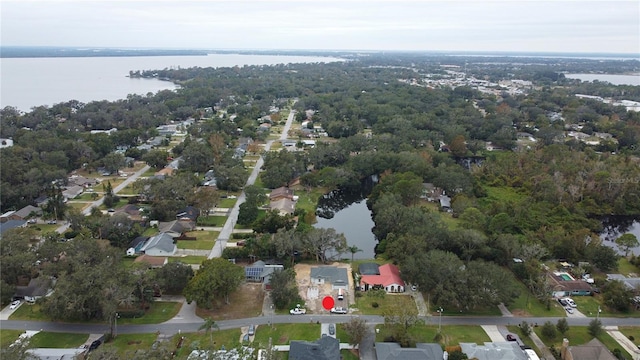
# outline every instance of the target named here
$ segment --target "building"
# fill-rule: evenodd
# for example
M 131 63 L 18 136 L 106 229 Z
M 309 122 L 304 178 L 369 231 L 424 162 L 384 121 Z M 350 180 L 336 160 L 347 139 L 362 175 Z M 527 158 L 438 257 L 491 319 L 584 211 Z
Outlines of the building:
M 347 269 L 333 266 L 323 266 L 319 267 L 315 267 L 311 268 L 310 275 L 310 279 L 311 283 L 317 285 L 321 285 L 327 283 L 331 284 L 333 290 L 342 289 L 347 290 L 349 285 Z
M 360 278 L 360 289 L 364 291 L 377 288 L 382 288 L 387 292 L 391 293 L 398 292 L 405 292 L 405 282 L 401 279 L 399 270 L 394 264 L 385 264 L 378 267 L 379 274 L 375 275 L 362 275 Z
M 475 343 L 459 343 L 463 353 L 467 355 L 469 359 L 486 360 L 528 360 L 528 357 L 518 344 L 514 342 L 504 341 L 506 342 L 485 342 L 483 346 Z
M 274 272 L 283 270 L 284 266 L 281 264 L 267 264 L 263 261 L 259 260 L 250 265 L 245 268 L 245 273 L 246 281 L 253 282 L 259 282 L 263 283 L 264 288 L 270 289 L 270 279 Z
M 417 343 L 415 348 L 402 348 L 399 343 L 379 342 L 375 342 L 375 351 L 378 360 L 440 360 L 444 359 L 444 352 L 439 344 L 431 343 Z
M 166 233 L 161 233 L 155 236 L 150 237 L 140 249 L 141 253 L 152 256 L 172 256 L 176 253 L 177 249 L 173 237 Z
M 28 224 L 25 220 L 8 220 L 8 221 L 0 223 L 0 239 L 4 233 L 9 230 L 17 228 L 24 227 Z
M 19 299 L 23 299 L 28 302 L 34 302 L 38 299 L 43 297 L 47 295 L 50 290 L 52 283 L 50 279 L 43 276 L 29 280 L 28 286 L 16 286 L 16 292 L 14 297 Z
M 285 198 L 281 198 L 281 199 L 270 202 L 269 207 L 270 210 L 277 210 L 281 216 L 294 214 L 296 202 L 292 200 Z
M 294 198 L 294 194 L 293 190 L 288 188 L 289 187 L 278 187 L 280 188 L 273 189 L 269 195 L 269 199 L 270 201 L 274 201 L 282 199 L 288 199 L 293 200 Z
M 595 338 L 583 345 L 577 346 L 569 346 L 569 341 L 565 338 L 563 341 L 560 351 L 562 360 L 615 360 L 617 359 L 599 340 Z
M 338 340 L 330 336 L 325 336 L 313 342 L 303 341 L 298 341 L 294 340 L 290 342 L 289 356 L 289 360 L 337 360 L 341 359 L 339 344 Z

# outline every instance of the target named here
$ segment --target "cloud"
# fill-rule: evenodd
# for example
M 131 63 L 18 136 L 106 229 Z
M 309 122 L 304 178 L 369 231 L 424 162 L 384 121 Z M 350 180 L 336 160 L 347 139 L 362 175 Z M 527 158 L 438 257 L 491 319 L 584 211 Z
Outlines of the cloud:
M 613 52 L 640 53 L 640 3 L 636 1 L 534 1 L 518 0 L 486 1 L 411 1 L 307 0 L 255 1 L 2 1 L 2 43 L 6 45 L 31 45 L 202 48 L 372 49 L 407 50 L 479 50 L 550 51 Z

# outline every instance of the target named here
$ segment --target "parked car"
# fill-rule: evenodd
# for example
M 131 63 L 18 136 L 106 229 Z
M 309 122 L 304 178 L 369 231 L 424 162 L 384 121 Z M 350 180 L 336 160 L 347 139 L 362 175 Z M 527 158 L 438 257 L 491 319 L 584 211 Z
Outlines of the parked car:
M 90 345 L 88 349 L 88 351 L 91 351 L 96 349 L 102 344 L 101 340 L 94 340 Z
M 330 335 L 334 335 L 335 333 L 335 326 L 332 322 L 330 325 L 329 323 L 329 333 Z
M 577 304 L 570 298 L 566 298 L 564 299 L 570 307 L 576 308 L 577 306 Z
M 509 341 L 517 341 L 517 337 L 515 335 L 511 334 L 507 334 L 506 339 Z
M 20 300 L 17 300 L 13 301 L 10 305 L 10 309 L 12 310 L 16 308 L 20 305 L 21 301 Z
M 574 311 L 572 307 L 568 306 L 564 308 L 566 309 L 565 310 L 568 312 L 566 313 L 573 314 Z
M 253 324 L 249 326 L 248 331 L 248 335 L 251 336 L 255 335 L 255 324 L 254 326 Z
M 566 300 L 564 299 L 558 299 L 558 301 L 563 307 L 568 306 L 568 304 Z
M 336 314 L 347 314 L 347 309 L 343 307 L 335 307 L 331 309 L 330 312 Z
M 413 285 L 412 287 L 411 285 L 411 290 L 415 292 L 416 290 L 417 292 L 417 286 Z
M 293 315 L 299 315 L 306 314 L 306 309 L 297 307 L 295 308 L 290 310 L 290 314 Z

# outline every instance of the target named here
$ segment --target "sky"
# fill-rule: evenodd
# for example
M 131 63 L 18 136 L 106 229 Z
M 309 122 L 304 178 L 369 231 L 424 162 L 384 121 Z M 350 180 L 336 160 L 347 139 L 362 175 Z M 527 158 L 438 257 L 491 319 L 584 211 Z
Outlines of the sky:
M 640 0 L 613 1 L 567 0 L 542 1 L 534 0 L 469 1 L 393 0 L 261 0 L 245 1 L 239 0 L 165 1 L 159 0 L 118 1 L 0 0 L 1 44 L 5 46 L 55 46 L 145 48 L 354 50 L 467 51 L 622 53 L 640 54 Z

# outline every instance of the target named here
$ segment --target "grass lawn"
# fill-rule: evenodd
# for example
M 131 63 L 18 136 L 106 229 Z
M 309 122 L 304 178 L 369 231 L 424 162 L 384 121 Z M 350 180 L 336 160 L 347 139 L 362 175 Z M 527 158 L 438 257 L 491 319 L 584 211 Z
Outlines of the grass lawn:
M 50 224 L 52 225 L 46 224 L 33 224 L 35 225 L 31 225 L 28 227 L 37 230 L 35 231 L 40 231 L 42 234 L 55 231 L 60 225 L 61 224 Z
M 223 226 L 226 221 L 228 217 L 226 216 L 200 216 L 199 218 L 198 216 L 198 221 L 197 226 L 206 226 L 219 227 Z
M 640 346 L 640 326 L 636 326 L 638 327 L 619 327 L 620 332 L 622 332 L 625 336 L 629 337 L 627 338 L 633 337 L 633 342 L 636 346 Z
M 118 192 L 118 195 L 138 195 L 139 192 L 135 189 L 134 188 L 134 183 L 132 183 L 128 185 L 123 189 Z
M 113 339 L 107 343 L 103 344 L 102 347 L 111 348 L 116 348 L 119 355 L 130 354 L 134 352 L 139 349 L 145 350 L 149 350 L 154 342 L 157 340 L 157 334 L 153 333 L 149 334 L 119 334 Z
M 32 337 L 30 344 L 36 348 L 77 348 L 85 343 L 90 335 L 86 334 L 82 334 L 49 332 L 39 332 Z
M 167 261 L 171 263 L 176 262 L 181 262 L 185 264 L 194 265 L 200 265 L 203 261 L 207 259 L 207 257 L 205 256 L 185 256 L 181 257 L 169 257 Z
M 177 314 L 181 307 L 181 302 L 169 302 L 155 301 L 146 312 L 145 315 L 139 318 L 133 319 L 122 318 L 118 320 L 118 324 L 155 324 L 164 322 L 172 318 Z M 38 303 L 34 305 L 26 306 L 27 305 L 21 306 L 10 316 L 10 320 L 52 321 L 41 311 L 41 307 Z M 91 321 L 91 323 L 101 323 L 99 322 Z
M 117 209 L 128 204 L 128 199 L 124 198 L 120 198 L 118 202 L 114 204 L 113 205 L 112 207 L 108 207 L 104 204 L 100 206 L 101 211 L 102 210 L 106 210 L 110 208 Z
M 384 311 L 393 307 L 398 306 L 403 308 L 408 307 L 414 309 L 417 311 L 414 299 L 410 296 L 406 295 L 390 295 L 388 294 L 381 298 L 377 297 L 369 296 L 367 292 L 364 296 L 355 298 L 355 308 L 357 308 L 359 314 L 376 315 L 383 315 Z M 378 306 L 374 307 L 377 302 Z
M 358 360 L 359 358 L 358 352 L 356 349 L 355 351 L 349 350 L 341 350 L 340 352 L 342 360 Z
M 161 170 L 162 169 L 157 169 L 153 167 L 150 167 L 147 171 L 142 174 L 140 178 L 150 177 L 154 176 L 157 171 Z
M 569 345 L 581 345 L 587 343 L 594 338 L 588 333 L 588 327 L 584 326 L 571 326 L 568 332 L 563 335 L 558 332 L 553 339 L 549 339 L 541 335 L 542 324 L 538 324 L 541 325 L 533 329 L 547 347 L 555 346 L 559 350 L 562 344 L 563 338 L 567 338 L 569 341 Z M 630 354 L 625 350 L 609 335 L 603 330 L 601 334 L 597 337 L 611 352 L 618 347 L 622 352 L 622 353 L 626 358 L 631 359 Z
M 631 317 L 636 318 L 640 317 L 640 312 L 632 310 L 626 313 L 622 313 L 609 308 L 600 304 L 602 300 L 601 295 L 595 296 L 577 296 L 571 297 L 576 303 L 578 307 L 578 310 L 587 316 L 592 317 L 596 317 L 599 306 L 601 311 L 600 314 L 601 317 Z
M 237 223 L 234 225 L 234 229 L 252 229 L 253 224 L 245 225 Z M 262 209 L 258 209 L 258 215 L 255 221 L 265 218 L 267 211 L 268 210 Z
M 197 240 L 178 240 L 176 244 L 178 249 L 210 250 L 212 249 L 215 244 L 217 237 L 219 233 L 212 231 L 196 231 L 187 233 L 187 236 L 193 236 L 197 237 Z
M 19 336 L 23 333 L 24 333 L 24 330 L 14 330 L 0 329 L 0 348 L 3 349 L 7 348 L 10 345 L 17 340 Z
M 629 276 L 630 274 L 634 274 L 634 276 L 638 276 L 639 273 L 640 275 L 640 269 L 634 265 L 630 263 L 628 259 L 623 257 L 621 257 L 618 261 L 618 268 L 617 273 L 624 274 L 622 275 Z
M 85 192 L 80 195 L 70 200 L 71 201 L 94 201 L 102 197 L 102 194 L 96 193 L 94 194 L 98 194 L 98 198 L 97 196 L 94 200 L 93 196 L 94 192 Z
M 185 337 L 182 348 L 176 352 L 176 359 L 186 359 L 194 348 L 208 348 L 213 340 L 214 348 L 219 350 L 223 345 L 227 349 L 231 349 L 237 347 L 240 342 L 242 334 L 240 329 L 220 330 L 213 329 L 211 333 L 207 333 L 203 330 L 195 333 L 184 333 L 181 335 Z M 171 344 L 177 344 L 179 338 L 176 334 L 170 341 Z
M 223 198 L 225 199 L 221 199 L 218 205 L 219 208 L 233 208 L 233 207 L 237 201 L 237 198 Z
M 515 300 L 513 304 L 509 305 L 508 308 L 515 316 L 529 316 L 552 317 L 559 317 L 566 316 L 565 310 L 561 307 L 559 303 L 555 300 L 551 302 L 551 309 L 547 311 L 545 304 L 541 302 L 536 298 L 534 297 L 522 282 L 518 281 L 517 283 L 520 290 L 520 296 Z
M 81 211 L 88 206 L 92 204 L 91 203 L 79 202 L 68 202 L 67 205 L 70 206 L 70 207 Z
M 159 231 L 157 227 L 148 227 L 150 228 L 146 228 L 142 235 L 143 236 L 153 236 L 157 234 L 158 234 Z
M 442 332 L 443 338 L 439 343 L 445 346 L 457 345 L 461 342 L 468 342 L 482 344 L 490 340 L 489 336 L 478 326 L 467 326 L 461 325 L 455 326 L 442 326 Z M 409 329 L 409 333 L 416 342 L 432 343 L 438 331 L 438 324 L 421 325 L 414 326 Z M 383 325 L 379 325 L 375 327 L 381 330 L 376 335 L 376 342 L 382 342 L 387 337 L 392 334 L 392 329 Z M 438 320 L 432 319 L 431 324 Z
M 307 214 L 315 214 L 316 209 L 319 198 L 323 195 L 327 193 L 327 188 L 312 188 L 311 191 L 296 191 L 295 195 L 300 196 L 296 204 L 296 208 L 304 209 Z M 315 215 L 313 218 L 315 223 Z
M 310 323 L 308 324 L 276 324 L 272 327 L 266 326 L 259 326 L 256 330 L 255 342 L 263 344 L 268 344 L 269 338 L 272 338 L 272 345 L 288 345 L 290 340 L 299 340 L 314 341 L 318 339 L 321 335 L 320 329 L 321 325 L 314 323 Z
M 124 318 L 118 319 L 118 324 L 156 324 L 164 322 L 176 316 L 182 305 L 182 303 L 178 302 L 154 301 L 146 312 L 145 315 L 139 318 Z

